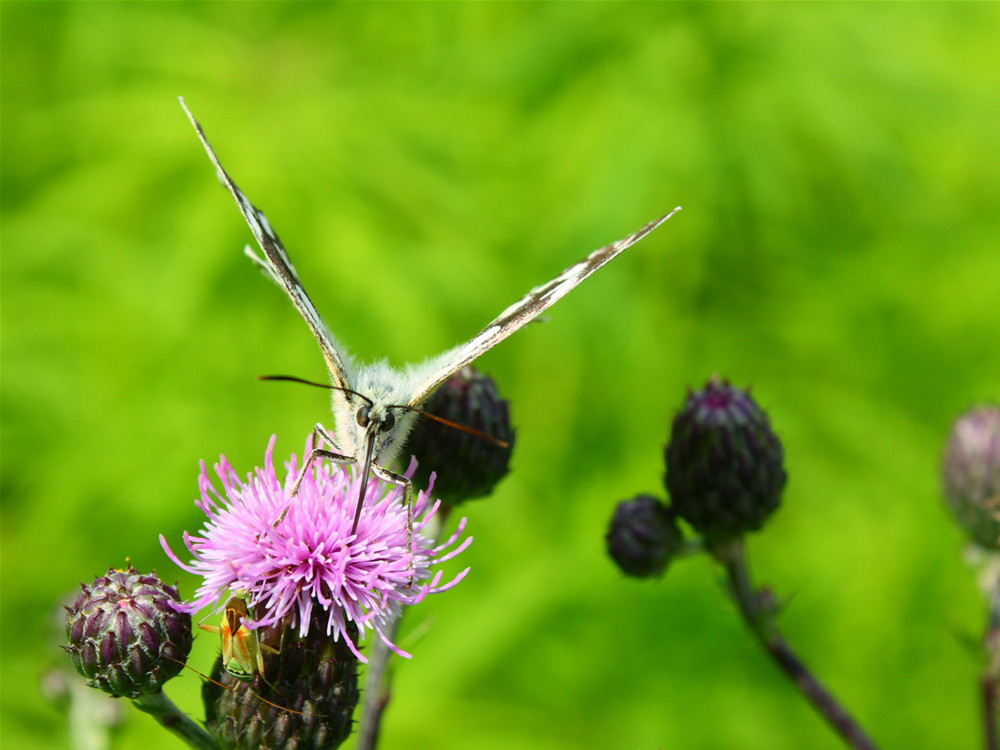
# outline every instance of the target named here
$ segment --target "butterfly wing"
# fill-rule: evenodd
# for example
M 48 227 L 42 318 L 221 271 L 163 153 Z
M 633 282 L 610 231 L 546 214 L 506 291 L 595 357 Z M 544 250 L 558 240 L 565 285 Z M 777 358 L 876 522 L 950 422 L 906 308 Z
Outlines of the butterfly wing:
M 333 338 L 299 280 L 292 264 L 278 237 L 262 212 L 255 207 L 237 187 L 222 166 L 208 142 L 200 125 L 188 109 L 182 97 L 179 97 L 180 103 L 190 120 L 220 179 L 232 195 L 264 255 L 263 259 L 254 254 L 248 246 L 246 251 L 249 257 L 267 273 L 269 277 L 283 289 L 307 324 L 319 344 L 336 388 L 350 389 L 347 370 Z
M 616 256 L 640 240 L 679 211 L 679 207 L 656 219 L 623 239 L 594 251 L 582 260 L 568 268 L 553 280 L 532 290 L 523 298 L 506 309 L 470 341 L 443 354 L 430 362 L 429 372 L 414 390 L 408 405 L 419 406 L 452 374 L 471 362 L 552 306 L 584 280 Z

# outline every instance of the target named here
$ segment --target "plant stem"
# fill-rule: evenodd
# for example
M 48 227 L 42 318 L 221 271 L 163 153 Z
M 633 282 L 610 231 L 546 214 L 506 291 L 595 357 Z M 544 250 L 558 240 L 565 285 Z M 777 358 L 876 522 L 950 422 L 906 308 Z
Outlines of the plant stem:
M 381 719 L 391 699 L 391 677 L 388 671 L 388 665 L 393 653 L 385 644 L 382 639 L 377 639 L 374 645 L 365 676 L 365 686 L 358 740 L 355 750 L 375 750 L 379 735 Z M 451 506 L 443 503 L 436 514 L 437 532 L 432 535 L 436 544 L 439 542 L 451 512 Z M 385 637 L 394 642 L 401 617 L 396 617 L 384 630 Z
M 997 728 L 996 724 L 997 704 L 997 686 L 993 676 L 984 673 L 981 682 L 983 705 L 984 739 L 986 750 L 997 750 Z
M 214 740 L 206 731 L 177 708 L 162 691 L 154 694 L 144 695 L 132 700 L 133 705 L 152 716 L 166 729 L 174 734 L 192 747 L 201 750 L 218 750 L 218 746 Z
M 998 746 L 997 724 L 998 700 L 997 677 L 1000 672 L 1000 581 L 995 581 L 990 592 L 987 624 L 983 642 L 987 658 L 987 663 L 981 678 L 984 732 L 984 747 L 988 750 L 997 750 Z
M 381 639 L 376 639 L 365 675 L 365 688 L 358 740 L 355 750 L 374 750 L 377 744 L 382 716 L 391 698 L 391 681 L 387 670 L 389 661 L 393 653 Z M 394 640 L 398 629 L 400 618 L 396 618 L 387 626 L 385 634 L 390 641 Z
M 742 540 L 738 540 L 714 551 L 716 557 L 726 568 L 730 592 L 736 602 L 745 621 L 759 641 L 805 697 L 849 746 L 859 750 L 876 750 L 876 745 L 833 696 L 811 673 L 795 654 L 781 635 L 774 620 L 774 603 L 769 591 L 756 589 L 753 584 L 744 551 Z

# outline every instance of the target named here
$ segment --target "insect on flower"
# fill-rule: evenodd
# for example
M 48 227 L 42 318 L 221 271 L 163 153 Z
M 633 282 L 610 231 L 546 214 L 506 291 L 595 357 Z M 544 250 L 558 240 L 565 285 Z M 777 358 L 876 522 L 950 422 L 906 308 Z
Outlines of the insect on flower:
M 280 650 L 260 642 L 257 632 L 246 627 L 245 622 L 250 619 L 246 602 L 250 594 L 244 589 L 240 589 L 226 603 L 220 625 L 199 624 L 200 629 L 220 636 L 221 640 L 223 668 L 230 674 L 243 682 L 251 682 L 257 673 L 264 675 L 263 653 L 278 654 Z
M 278 662 L 267 665 L 278 684 L 272 684 L 264 675 L 264 652 L 281 659 L 281 650 L 261 642 L 257 632 L 248 628 L 250 593 L 241 588 L 226 602 L 220 625 L 197 625 L 203 630 L 221 637 L 222 651 L 210 676 L 179 660 L 167 657 L 198 675 L 205 683 L 202 693 L 208 712 L 207 727 L 227 746 L 227 733 L 234 728 L 231 722 L 280 721 L 284 714 L 294 715 L 294 721 L 285 716 L 285 727 L 295 727 L 298 736 L 317 727 L 336 728 L 334 734 L 342 733 L 345 716 L 349 719 L 356 701 L 356 685 L 353 681 L 353 670 L 349 670 L 329 686 L 320 685 L 317 689 L 321 695 L 314 694 L 311 678 L 324 669 L 323 655 L 315 653 L 315 644 L 290 649 L 299 653 L 286 654 L 294 673 L 306 666 L 309 674 L 304 685 L 298 680 L 289 678 L 289 665 Z M 350 650 L 340 643 L 340 657 L 351 661 Z M 340 688 L 331 691 L 334 699 L 322 695 L 326 687 Z M 283 629 L 281 639 L 284 644 L 285 634 Z
M 218 631 L 222 642 L 222 652 L 202 688 L 206 727 L 222 747 L 265 747 L 334 748 L 349 735 L 353 725 L 352 716 L 358 701 L 357 660 L 344 638 L 335 642 L 322 632 L 322 610 L 314 610 L 314 627 L 307 638 L 289 637 L 290 619 L 283 619 L 278 626 L 281 636 L 279 649 L 272 648 L 260 640 L 274 633 L 251 629 L 251 613 L 259 609 L 248 592 L 238 591 L 225 604 L 220 627 L 204 626 L 209 632 Z M 276 741 L 283 735 L 289 742 Z

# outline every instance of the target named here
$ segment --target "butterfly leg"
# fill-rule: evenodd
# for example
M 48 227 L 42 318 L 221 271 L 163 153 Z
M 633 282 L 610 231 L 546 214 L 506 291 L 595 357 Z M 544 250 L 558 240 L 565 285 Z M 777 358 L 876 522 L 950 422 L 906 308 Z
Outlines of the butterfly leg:
M 295 497 L 312 461 L 319 457 L 324 457 L 337 463 L 356 463 L 356 459 L 341 453 L 316 447 L 322 440 L 335 449 L 337 448 L 336 443 L 322 425 L 318 423 L 313 428 L 313 447 L 305 460 L 301 471 L 296 479 L 290 492 L 290 497 Z
M 318 458 L 324 458 L 339 464 L 357 463 L 357 459 L 347 455 L 317 447 L 313 447 L 305 458 L 302 469 L 296 479 L 289 493 L 290 500 L 294 500 L 312 462 Z M 321 440 L 336 448 L 336 443 L 322 425 L 317 423 L 313 430 L 313 446 L 318 445 Z M 284 508 L 272 526 L 275 526 L 282 521 L 291 505 L 289 501 L 289 505 Z
M 413 561 L 413 514 L 414 510 L 413 495 L 413 486 L 411 480 L 405 476 L 397 473 L 373 463 L 371 467 L 372 472 L 382 480 L 401 486 L 404 490 L 404 501 L 407 511 L 406 519 L 407 547 L 408 556 L 407 569 L 410 575 L 410 581 L 407 585 L 408 588 L 412 583 L 414 574 Z

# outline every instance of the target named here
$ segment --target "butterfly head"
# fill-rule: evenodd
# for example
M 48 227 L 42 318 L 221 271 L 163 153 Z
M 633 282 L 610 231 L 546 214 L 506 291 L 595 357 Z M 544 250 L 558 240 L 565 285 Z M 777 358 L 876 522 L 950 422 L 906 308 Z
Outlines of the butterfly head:
M 339 448 L 350 453 L 359 462 L 361 469 L 361 482 L 352 531 L 357 529 L 372 466 L 383 467 L 395 457 L 404 442 L 417 416 L 410 407 L 391 404 L 391 393 L 369 390 L 370 395 L 352 390 L 334 391 L 333 399 L 336 424 L 335 430 Z
M 356 457 L 360 461 L 364 461 L 369 454 L 371 462 L 383 467 L 394 459 L 398 453 L 415 421 L 417 414 L 409 407 L 400 405 L 392 388 L 362 388 L 346 391 L 333 391 L 336 436 L 339 449 Z
M 400 408 L 378 402 L 367 403 L 363 402 L 354 410 L 354 421 L 358 439 L 356 445 L 362 446 L 365 451 L 370 451 L 372 461 L 380 465 L 392 461 L 401 446 L 400 430 L 403 426 L 405 412 Z

